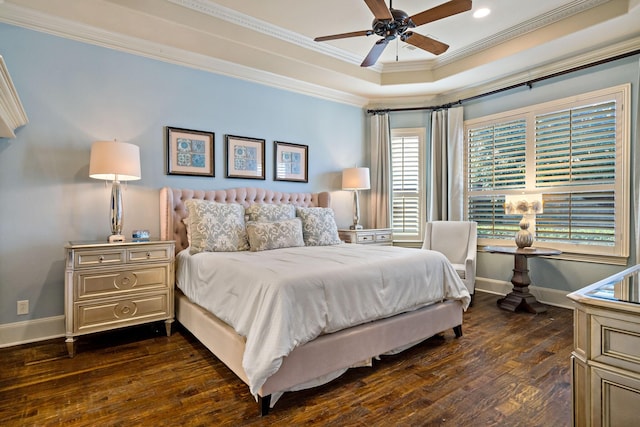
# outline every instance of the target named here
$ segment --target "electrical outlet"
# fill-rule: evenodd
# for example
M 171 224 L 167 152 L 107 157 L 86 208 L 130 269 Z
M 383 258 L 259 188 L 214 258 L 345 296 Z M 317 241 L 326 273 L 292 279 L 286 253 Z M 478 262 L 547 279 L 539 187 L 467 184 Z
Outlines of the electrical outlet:
M 18 301 L 17 302 L 17 314 L 20 315 L 25 315 L 29 313 L 29 300 L 20 300 Z

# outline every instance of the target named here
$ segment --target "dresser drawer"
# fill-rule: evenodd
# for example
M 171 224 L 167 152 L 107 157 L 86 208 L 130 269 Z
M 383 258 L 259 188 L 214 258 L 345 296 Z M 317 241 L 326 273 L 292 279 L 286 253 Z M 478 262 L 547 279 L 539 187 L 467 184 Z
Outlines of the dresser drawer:
M 161 293 L 137 295 L 130 298 L 113 299 L 105 301 L 81 302 L 74 304 L 74 333 L 86 333 L 112 329 L 112 328 L 165 319 L 171 316 L 169 300 L 170 291 Z
M 594 361 L 640 373 L 640 323 L 635 322 L 636 318 L 629 317 L 628 319 L 620 317 L 619 319 L 596 315 L 592 315 L 591 320 L 591 357 Z
M 74 301 L 78 301 L 83 299 L 109 296 L 168 287 L 170 281 L 171 265 L 144 266 L 112 269 L 107 269 L 100 271 L 75 272 L 76 293 Z
M 124 264 L 126 261 L 126 249 L 105 249 L 103 250 L 96 250 L 76 251 L 74 254 L 74 267 L 79 268 L 86 268 L 100 266 L 115 265 Z
M 165 245 L 160 245 L 154 246 L 150 245 L 148 246 L 138 247 L 127 250 L 127 262 L 134 263 L 145 263 L 151 261 L 165 261 L 171 259 L 173 255 L 173 246 Z

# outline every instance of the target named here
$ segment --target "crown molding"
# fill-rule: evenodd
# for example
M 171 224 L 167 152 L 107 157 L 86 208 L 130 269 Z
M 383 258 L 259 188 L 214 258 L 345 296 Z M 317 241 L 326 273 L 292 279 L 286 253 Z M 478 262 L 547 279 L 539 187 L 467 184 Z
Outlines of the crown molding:
M 489 49 L 537 30 L 541 28 L 563 20 L 582 12 L 601 5 L 611 0 L 576 0 L 565 5 L 561 6 L 546 13 L 473 43 L 450 53 L 446 53 L 436 58 L 427 60 L 406 62 L 407 63 L 391 63 L 383 64 L 382 72 L 402 72 L 426 70 L 433 70 L 467 58 L 478 53 Z
M 166 0 L 169 2 L 218 19 L 267 35 L 321 54 L 329 56 L 351 64 L 359 66 L 362 61 L 361 57 L 328 44 L 315 42 L 313 39 L 252 17 L 220 5 L 209 0 Z M 368 68 L 381 72 L 383 67 L 377 64 Z
M 223 60 L 145 40 L 112 32 L 77 22 L 53 16 L 37 11 L 9 3 L 0 3 L 0 21 L 10 24 L 74 40 L 153 59 L 223 75 L 335 102 L 362 107 L 367 104 L 368 98 L 282 76 Z
M 392 108 L 399 105 L 403 107 L 423 107 L 443 105 L 503 89 L 508 87 L 525 84 L 534 80 L 584 66 L 631 53 L 640 49 L 640 36 L 598 49 L 590 50 L 574 56 L 520 72 L 511 74 L 503 78 L 493 80 L 459 90 L 455 90 L 432 97 L 405 97 L 377 99 L 372 99 L 367 108 L 372 109 L 379 109 Z
M 368 68 L 379 73 L 388 72 L 407 72 L 433 70 L 464 59 L 505 42 L 516 38 L 608 2 L 611 0 L 575 0 L 553 10 L 462 48 L 430 60 L 400 62 L 377 64 Z M 208 0 L 166 0 L 172 3 L 228 22 L 287 42 L 358 66 L 363 58 L 328 44 L 318 43 L 307 37 L 225 7 Z

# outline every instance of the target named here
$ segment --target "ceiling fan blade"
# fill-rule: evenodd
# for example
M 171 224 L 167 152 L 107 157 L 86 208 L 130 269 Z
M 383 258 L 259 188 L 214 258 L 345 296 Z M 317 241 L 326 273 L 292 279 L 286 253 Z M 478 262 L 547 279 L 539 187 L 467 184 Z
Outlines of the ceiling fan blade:
M 472 0 L 452 0 L 448 2 L 414 15 L 410 17 L 411 21 L 417 26 L 418 26 L 441 19 L 470 10 L 472 7 Z
M 371 11 L 374 15 L 376 19 L 383 20 L 393 20 L 393 17 L 389 9 L 386 5 L 384 0 L 364 0 L 367 5 Z
M 339 39 L 353 37 L 363 36 L 367 36 L 373 34 L 373 30 L 364 30 L 362 31 L 358 31 L 338 34 L 326 36 L 317 37 L 313 40 L 317 42 L 323 41 Z
M 375 64 L 382 53 L 388 44 L 388 40 L 383 38 L 377 41 L 372 48 L 365 59 L 364 59 L 360 67 L 368 67 Z
M 435 55 L 439 55 L 445 52 L 450 46 L 446 44 L 420 34 L 409 31 L 403 36 L 402 40 L 410 44 L 419 48 L 427 51 Z

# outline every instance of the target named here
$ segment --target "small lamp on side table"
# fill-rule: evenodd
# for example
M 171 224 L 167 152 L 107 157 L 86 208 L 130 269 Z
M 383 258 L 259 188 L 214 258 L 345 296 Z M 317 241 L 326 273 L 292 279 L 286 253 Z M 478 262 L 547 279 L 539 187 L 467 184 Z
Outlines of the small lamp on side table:
M 366 190 L 370 189 L 370 181 L 369 168 L 363 167 L 356 167 L 352 168 L 343 169 L 342 180 L 342 190 L 354 190 L 354 223 L 350 227 L 351 230 L 358 230 L 363 229 L 363 226 L 359 224 L 360 216 L 359 199 L 358 190 Z
M 139 147 L 129 143 L 114 141 L 99 141 L 93 143 L 91 148 L 89 174 L 90 178 L 112 181 L 112 187 L 110 208 L 111 212 L 111 234 L 108 241 L 112 243 L 117 242 L 121 242 L 125 240 L 122 234 L 123 218 L 123 208 L 120 181 L 139 180 L 141 177 L 141 173 Z
M 528 229 L 530 225 L 528 216 L 543 213 L 543 205 L 542 194 L 524 194 L 522 195 L 509 195 L 505 196 L 505 201 L 504 206 L 506 215 L 522 214 L 522 218 L 519 224 L 520 230 L 516 233 L 515 238 L 516 245 L 520 248 L 532 247 L 533 241 L 533 236 Z

